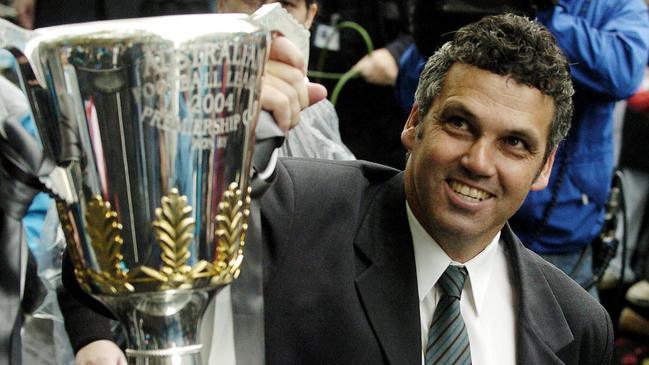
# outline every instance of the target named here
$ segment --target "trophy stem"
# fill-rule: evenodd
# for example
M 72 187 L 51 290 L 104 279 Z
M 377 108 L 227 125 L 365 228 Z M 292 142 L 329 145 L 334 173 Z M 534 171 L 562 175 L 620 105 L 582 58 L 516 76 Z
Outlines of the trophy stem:
M 195 345 L 156 351 L 154 350 L 151 351 L 127 349 L 126 352 L 129 364 L 134 365 L 202 365 L 200 354 L 200 351 L 203 345 Z
M 216 290 L 213 288 L 209 290 L 169 290 L 164 292 L 135 294 L 123 297 L 105 296 L 101 298 L 109 307 L 124 326 L 127 342 L 127 348 L 126 353 L 131 365 L 201 365 L 200 353 L 202 346 L 199 342 L 199 324 L 209 301 Z

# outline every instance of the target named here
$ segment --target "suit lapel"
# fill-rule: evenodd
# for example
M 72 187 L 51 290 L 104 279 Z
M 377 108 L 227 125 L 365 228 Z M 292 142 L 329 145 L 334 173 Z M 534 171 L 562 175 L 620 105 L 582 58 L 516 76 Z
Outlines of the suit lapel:
M 388 182 L 375 196 L 369 207 L 355 239 L 359 264 L 357 271 L 356 286 L 368 318 L 389 362 L 393 364 L 421 364 L 421 335 L 419 327 L 419 302 L 412 239 L 407 220 L 403 187 L 403 175 L 399 174 Z M 555 353 L 574 341 L 574 337 L 553 292 L 540 267 L 536 257 L 526 250 L 507 224 L 503 229 L 501 237 L 505 242 L 512 271 L 512 280 L 517 300 L 517 363 L 524 364 L 564 364 Z
M 501 237 L 505 242 L 512 270 L 512 278 L 517 300 L 517 363 L 524 364 L 563 364 L 556 354 L 560 350 L 573 341 L 574 337 L 552 290 L 537 262 L 540 258 L 535 257 L 532 253 L 527 251 L 508 225 L 503 228 Z
M 421 360 L 421 336 L 419 326 L 419 306 L 412 240 L 407 220 L 403 187 L 403 173 L 393 178 L 377 192 L 366 213 L 355 240 L 359 262 L 357 271 L 356 286 L 367 316 L 390 364 L 419 364 Z

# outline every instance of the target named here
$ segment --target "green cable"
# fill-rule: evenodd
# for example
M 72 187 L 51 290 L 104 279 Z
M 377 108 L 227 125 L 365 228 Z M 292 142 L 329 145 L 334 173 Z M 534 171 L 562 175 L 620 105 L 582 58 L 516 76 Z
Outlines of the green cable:
M 309 72 L 314 74 L 314 77 L 321 79 L 338 79 L 346 74 L 334 73 L 329 73 L 321 71 L 324 66 L 324 62 L 328 51 L 326 45 L 328 45 L 335 33 L 332 32 L 327 39 L 324 47 L 320 53 L 316 67 L 316 70 Z M 354 30 L 360 34 L 364 41 L 369 55 L 374 49 L 373 43 L 369 34 L 360 24 L 352 21 L 344 21 L 336 24 L 335 28 L 339 30 L 347 28 Z
M 373 52 L 374 48 L 371 38 L 366 30 L 362 26 L 355 22 L 351 21 L 344 21 L 337 24 L 336 28 L 339 30 L 346 28 L 352 29 L 358 32 L 364 40 L 366 45 L 368 54 Z
M 371 38 L 366 30 L 361 26 L 357 23 L 352 21 L 345 21 L 337 24 L 337 29 L 343 29 L 347 28 L 352 29 L 356 31 L 360 34 L 364 41 L 367 48 L 367 53 L 370 54 L 374 51 L 374 47 Z M 355 69 L 351 69 L 344 73 L 334 87 L 330 101 L 335 106 L 337 102 L 338 97 L 343 87 L 348 81 L 352 79 L 360 76 L 360 71 Z
M 335 106 L 340 92 L 345 84 L 349 80 L 360 76 L 360 71 L 356 69 L 351 69 L 345 73 L 336 84 L 333 91 L 330 99 L 331 103 Z

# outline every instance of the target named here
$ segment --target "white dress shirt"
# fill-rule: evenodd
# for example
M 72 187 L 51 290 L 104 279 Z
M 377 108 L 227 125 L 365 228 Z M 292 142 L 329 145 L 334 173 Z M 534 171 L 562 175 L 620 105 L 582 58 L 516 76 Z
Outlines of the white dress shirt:
M 449 264 L 466 267 L 468 275 L 460 301 L 461 312 L 467 329 L 470 345 L 472 364 L 477 365 L 500 365 L 515 364 L 516 347 L 515 336 L 515 307 L 510 270 L 503 244 L 499 242 L 500 232 L 480 254 L 463 264 L 451 260 L 448 256 L 419 223 L 406 202 L 409 224 L 413 240 L 420 305 L 420 316 L 422 351 L 422 364 L 424 364 L 424 352 L 427 342 L 429 326 L 441 294 L 436 283 Z
M 201 342 L 203 345 L 201 352 L 203 363 L 210 365 L 236 365 L 236 357 L 235 353 L 232 304 L 230 286 L 228 285 L 219 292 L 211 301 L 203 317 L 202 324 L 199 332 Z

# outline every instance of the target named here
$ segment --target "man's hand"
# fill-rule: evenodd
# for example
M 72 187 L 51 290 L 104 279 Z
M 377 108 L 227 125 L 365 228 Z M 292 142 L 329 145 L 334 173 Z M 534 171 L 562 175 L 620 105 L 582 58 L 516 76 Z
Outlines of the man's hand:
M 373 84 L 386 86 L 390 86 L 395 84 L 398 73 L 398 65 L 395 59 L 387 49 L 380 48 L 365 56 L 353 66 L 353 69 L 359 70 L 366 81 Z
M 304 59 L 297 47 L 285 37 L 279 36 L 273 39 L 270 50 L 269 59 L 263 78 L 261 94 L 261 107 L 272 114 L 279 127 L 286 132 L 298 122 L 300 111 L 312 104 L 326 97 L 326 89 L 321 85 L 307 82 L 305 78 L 305 68 Z
M 113 342 L 106 340 L 99 340 L 90 343 L 79 350 L 76 355 L 75 360 L 75 365 L 127 365 L 126 359 L 120 348 Z
M 17 15 L 17 24 L 27 29 L 33 29 L 34 23 L 35 0 L 14 0 L 13 6 L 16 11 Z

